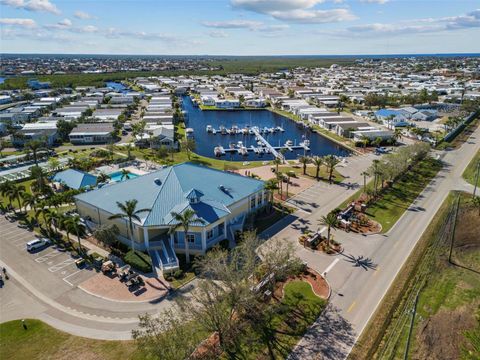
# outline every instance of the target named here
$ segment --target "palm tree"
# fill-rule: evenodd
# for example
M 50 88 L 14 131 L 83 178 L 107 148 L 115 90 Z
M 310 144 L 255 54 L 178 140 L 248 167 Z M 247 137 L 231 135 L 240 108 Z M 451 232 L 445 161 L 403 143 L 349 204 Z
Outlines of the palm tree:
M 340 162 L 338 158 L 336 156 L 332 155 L 326 155 L 324 159 L 326 165 L 329 173 L 329 182 L 331 185 L 333 177 L 333 172 L 335 168 L 339 163 Z
M 369 138 L 364 135 L 361 135 L 361 139 L 360 141 L 363 145 L 364 151 L 365 153 L 365 150 L 370 140 Z
M 295 176 L 295 173 L 292 171 L 288 171 L 286 175 L 287 175 L 286 193 L 286 198 L 288 198 L 288 191 L 291 177 Z
M 323 162 L 323 158 L 319 156 L 314 156 L 312 159 L 312 163 L 315 165 L 316 169 L 316 173 L 315 177 L 318 181 L 319 179 L 320 167 L 322 166 Z
M 121 172 L 121 180 L 128 180 L 130 177 L 130 172 L 128 170 L 124 169 L 122 169 Z
M 179 229 L 182 228 L 184 232 L 184 240 L 185 246 L 186 264 L 190 263 L 189 250 L 189 246 L 187 238 L 188 231 L 191 225 L 196 223 L 205 224 L 205 221 L 197 216 L 194 210 L 190 209 L 186 209 L 183 213 L 171 212 L 172 218 L 178 223 L 170 228 L 170 233 L 173 233 Z
M 97 185 L 101 183 L 107 183 L 110 178 L 111 177 L 106 174 L 102 172 L 97 176 L 97 182 L 96 180 Z
M 278 193 L 281 195 L 283 195 L 283 186 L 284 174 L 280 172 L 276 172 L 276 178 L 277 182 L 280 186 L 278 187 L 279 191 Z
M 306 156 L 300 156 L 298 160 L 303 166 L 303 175 L 306 175 L 306 172 L 307 166 L 311 161 L 310 157 Z
M 44 142 L 43 142 L 39 140 L 31 140 L 25 144 L 25 147 L 32 151 L 35 165 L 38 166 L 37 154 L 40 150 L 44 149 Z
M 374 195 L 376 198 L 377 192 L 377 186 L 378 180 L 380 173 L 379 167 L 380 163 L 380 160 L 376 159 L 374 160 L 373 160 L 371 168 L 371 173 L 373 173 L 374 179 Z
M 270 211 L 271 211 L 273 203 L 274 197 L 273 199 L 273 194 L 274 190 L 278 189 L 278 181 L 275 179 L 268 179 L 264 184 L 264 188 L 268 193 L 269 212 Z
M 360 175 L 364 176 L 363 177 L 363 192 L 366 193 L 366 177 L 370 175 L 369 174 L 368 171 L 363 171 Z
M 36 211 L 37 198 L 33 195 L 29 193 L 25 192 L 23 196 L 23 204 L 25 208 L 25 212 L 27 211 L 27 207 L 29 207 L 35 211 Z
M 22 204 L 21 200 L 23 196 L 25 193 L 25 188 L 22 184 L 18 186 L 12 186 L 6 194 L 8 197 L 11 204 L 13 199 L 16 199 L 17 201 L 20 212 L 22 211 Z
M 52 172 L 56 171 L 59 167 L 60 165 L 60 161 L 55 157 L 50 157 L 48 160 L 49 170 Z
M 38 166 L 32 166 L 30 169 L 32 179 L 33 178 L 37 180 L 31 185 L 32 191 L 42 193 L 42 194 L 46 191 L 47 187 L 46 175 L 42 168 Z
M 7 197 L 7 194 L 9 194 L 14 186 L 16 186 L 10 181 L 8 180 L 1 184 L 0 185 L 0 193 L 3 197 Z M 13 198 L 8 197 L 9 201 L 10 208 L 13 208 L 12 199 Z
M 330 241 L 331 229 L 335 229 L 334 230 L 338 228 L 338 222 L 337 215 L 332 212 L 331 212 L 326 215 L 328 216 L 322 216 L 320 220 L 319 219 L 319 224 L 322 225 L 327 226 L 327 249 L 331 248 L 330 247 Z
M 77 237 L 79 252 L 82 252 L 81 239 L 81 235 L 83 232 L 85 227 L 81 221 L 80 220 L 80 216 L 76 215 L 74 216 L 68 216 L 63 222 L 64 227 L 67 234 L 67 238 L 69 239 L 69 233 L 74 233 Z
M 45 225 L 45 229 L 49 237 L 52 237 L 51 226 L 51 221 L 53 218 L 52 213 L 52 209 L 48 208 L 45 202 L 42 202 L 39 207 L 36 211 L 35 213 L 35 217 L 37 220 L 40 215 L 41 215 L 43 219 L 43 221 Z
M 273 163 L 276 167 L 276 171 L 274 172 L 278 173 L 279 165 L 283 163 L 282 162 L 281 159 L 277 158 L 276 157 L 273 161 Z
M 123 203 L 117 202 L 117 206 L 122 211 L 109 217 L 109 219 L 124 219 L 128 220 L 127 237 L 130 237 L 133 252 L 135 250 L 134 244 L 133 225 L 133 220 L 140 222 L 142 221 L 138 215 L 143 212 L 148 212 L 152 209 L 136 209 L 137 204 L 139 200 L 133 199 L 132 200 L 128 200 Z

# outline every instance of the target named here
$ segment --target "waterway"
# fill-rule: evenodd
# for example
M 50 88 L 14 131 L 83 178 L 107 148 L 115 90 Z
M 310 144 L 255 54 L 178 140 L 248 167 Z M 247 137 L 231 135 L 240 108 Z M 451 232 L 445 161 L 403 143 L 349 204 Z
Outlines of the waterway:
M 306 139 L 310 140 L 309 151 L 302 149 L 295 149 L 284 154 L 286 159 L 295 159 L 303 155 L 313 156 L 317 155 L 322 156 L 332 154 L 339 156 L 348 156 L 350 152 L 334 142 L 320 135 L 300 126 L 290 119 L 267 110 L 203 111 L 199 108 L 194 106 L 189 96 L 184 96 L 182 108 L 187 112 L 187 126 L 194 129 L 194 136 L 196 144 L 196 153 L 208 157 L 215 157 L 213 149 L 217 146 L 222 146 L 226 149 L 230 148 L 231 143 L 238 144 L 239 140 L 249 149 L 252 145 L 258 147 L 255 135 L 238 134 L 234 135 L 227 135 L 207 133 L 206 128 L 208 124 L 218 130 L 221 125 L 229 129 L 233 126 L 240 128 L 256 126 L 261 129 L 265 127 L 270 128 L 281 127 L 286 131 L 262 135 L 272 146 L 283 146 L 290 139 L 294 145 L 298 145 Z M 237 153 L 228 153 L 221 158 L 228 160 L 238 161 L 245 160 L 251 161 L 258 160 L 273 160 L 273 154 L 256 154 L 250 150 L 248 156 L 241 155 Z

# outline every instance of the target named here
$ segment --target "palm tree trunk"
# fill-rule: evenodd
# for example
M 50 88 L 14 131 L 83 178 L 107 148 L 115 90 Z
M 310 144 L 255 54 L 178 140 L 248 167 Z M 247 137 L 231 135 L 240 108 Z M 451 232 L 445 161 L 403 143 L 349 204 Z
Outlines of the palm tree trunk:
M 316 178 L 318 181 L 319 177 L 320 166 L 317 166 L 316 169 Z
M 78 229 L 77 228 L 76 233 L 78 242 L 79 250 L 80 253 L 83 253 L 83 249 L 82 249 L 80 237 Z
M 187 233 L 185 230 L 184 235 L 185 249 L 186 263 L 189 264 L 190 262 L 189 246 L 187 238 Z
M 129 218 L 129 228 L 131 244 L 133 252 L 135 252 L 133 230 L 133 226 L 131 218 Z
M 327 249 L 330 249 L 330 236 L 331 228 L 329 224 L 327 231 Z

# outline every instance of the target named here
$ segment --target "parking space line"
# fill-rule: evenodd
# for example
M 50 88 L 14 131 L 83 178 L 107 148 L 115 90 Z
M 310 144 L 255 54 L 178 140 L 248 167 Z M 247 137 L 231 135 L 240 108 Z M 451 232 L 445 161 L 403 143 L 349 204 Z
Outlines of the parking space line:
M 347 313 L 350 313 L 352 311 L 356 304 L 356 301 L 354 301 L 349 307 L 347 310 Z
M 55 272 L 62 269 L 63 268 L 72 264 L 76 262 L 75 261 L 74 259 L 68 259 L 60 263 L 48 268 L 49 271 L 51 272 Z
M 61 251 L 55 250 L 47 254 L 45 254 L 39 257 L 35 258 L 35 261 L 39 263 L 41 263 L 45 262 L 50 259 L 63 253 L 59 252 Z
M 63 278 L 63 280 L 71 286 L 73 287 L 74 285 L 69 281 L 66 279 L 68 278 L 80 272 L 81 272 L 81 270 L 77 270 L 77 271 Z

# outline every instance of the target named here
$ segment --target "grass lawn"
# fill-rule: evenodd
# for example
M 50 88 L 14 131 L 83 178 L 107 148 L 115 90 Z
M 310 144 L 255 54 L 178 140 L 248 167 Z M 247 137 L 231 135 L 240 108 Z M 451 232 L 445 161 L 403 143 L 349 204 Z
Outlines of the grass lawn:
M 125 262 L 130 265 L 134 268 L 145 273 L 148 273 L 152 271 L 152 264 L 150 256 L 142 252 L 138 251 L 133 252 L 135 251 L 129 250 L 131 251 L 128 251 L 124 258 Z
M 311 287 L 307 282 L 296 280 L 286 284 L 284 290 L 284 296 L 281 302 L 282 306 L 280 311 L 272 317 L 269 324 L 268 335 L 263 333 L 258 328 L 248 335 L 254 338 L 262 336 L 263 340 L 260 341 L 246 342 L 243 347 L 244 350 L 241 358 L 246 359 L 264 359 L 269 358 L 267 346 L 264 342 L 268 341 L 273 353 L 277 359 L 286 359 L 288 355 L 309 327 L 317 318 L 328 303 L 314 294 Z
M 404 265 L 351 353 L 351 358 L 356 360 L 380 358 L 403 359 L 411 320 L 411 310 L 415 295 L 420 292 L 409 354 L 409 358 L 422 359 L 454 359 L 471 360 L 480 358 L 480 285 L 480 239 L 477 235 L 480 231 L 479 212 L 471 207 L 468 194 L 462 192 L 452 257 L 454 265 L 448 262 L 448 255 L 450 247 L 450 237 L 447 224 L 448 214 L 452 212 L 457 193 L 451 193 L 441 206 Z M 477 352 L 475 353 L 469 338 L 476 339 Z M 462 349 L 471 350 L 471 354 L 464 353 Z
M 25 192 L 31 194 L 31 190 L 30 188 L 31 184 L 36 180 L 27 180 L 20 182 L 14 184 L 17 186 L 24 186 L 25 188 Z M 0 202 L 2 205 L 6 205 L 10 204 L 8 197 L 4 197 L 4 196 L 0 194 Z M 19 208 L 19 205 L 17 199 L 13 199 L 12 201 L 12 205 L 17 209 Z
M 124 359 L 139 360 L 144 358 L 137 349 L 134 341 L 109 341 L 95 340 L 74 336 L 57 330 L 38 320 L 28 319 L 26 321 L 29 330 L 24 330 L 19 320 L 12 321 L 0 324 L 0 359 L 18 360 L 29 359 L 68 359 L 72 358 L 81 359 L 96 359 L 109 360 Z
M 469 183 L 473 185 L 475 185 L 475 178 L 476 174 L 477 166 L 480 162 L 480 151 L 476 153 L 476 154 L 467 167 L 462 175 L 465 180 Z M 477 178 L 477 185 L 480 185 L 480 175 L 478 180 Z
M 428 158 L 418 163 L 411 171 L 405 174 L 402 179 L 396 182 L 393 187 L 385 190 L 381 198 L 367 208 L 366 214 L 371 218 L 382 225 L 382 232 L 387 232 L 393 226 L 412 203 L 441 168 L 441 163 L 433 158 Z
M 279 170 L 285 174 L 289 171 L 293 171 L 297 176 L 302 176 L 308 178 L 315 179 L 316 171 L 316 167 L 309 165 L 306 170 L 306 175 L 303 174 L 303 165 L 301 164 L 291 166 L 279 166 Z M 326 166 L 322 165 L 319 172 L 319 180 L 328 181 L 329 174 Z M 344 178 L 338 171 L 334 169 L 333 174 L 333 182 L 338 183 L 344 180 Z

